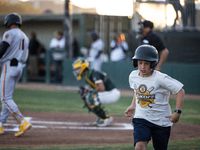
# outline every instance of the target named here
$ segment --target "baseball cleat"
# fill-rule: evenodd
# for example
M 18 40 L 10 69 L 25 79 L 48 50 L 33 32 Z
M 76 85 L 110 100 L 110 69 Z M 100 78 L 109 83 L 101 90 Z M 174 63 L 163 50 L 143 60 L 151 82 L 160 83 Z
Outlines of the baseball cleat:
M 95 125 L 99 124 L 98 123 L 101 119 L 102 118 L 98 118 L 91 124 Z
M 4 133 L 3 127 L 0 127 L 0 135 L 3 135 Z
M 106 127 L 104 126 L 111 125 L 109 124 L 113 121 L 113 117 L 109 116 L 111 117 L 104 119 L 100 119 L 97 124 L 97 125 L 101 127 Z
M 19 131 L 15 133 L 15 136 L 20 136 L 26 132 L 26 131 L 32 127 L 32 124 L 27 121 L 26 120 L 24 124 L 20 124 Z

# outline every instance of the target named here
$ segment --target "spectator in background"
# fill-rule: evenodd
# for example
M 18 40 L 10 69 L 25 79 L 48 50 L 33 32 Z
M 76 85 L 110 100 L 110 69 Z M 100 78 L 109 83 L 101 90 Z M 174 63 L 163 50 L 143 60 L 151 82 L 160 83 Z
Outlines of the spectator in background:
M 92 40 L 91 46 L 89 52 L 89 56 L 88 60 L 90 63 L 90 67 L 96 70 L 100 70 L 99 71 L 101 70 L 102 60 L 101 55 L 104 50 L 104 46 L 105 46 L 103 41 L 99 38 L 98 34 L 94 31 L 93 30 L 90 34 L 91 42 Z
M 191 27 L 195 27 L 196 19 L 196 11 L 195 4 L 195 0 L 185 0 L 185 4 L 186 14 L 186 21 L 189 17 L 190 19 L 190 25 Z
M 75 37 L 71 37 L 73 38 L 72 43 L 73 57 L 76 58 L 79 56 L 79 47 L 77 39 Z
M 140 45 L 146 44 L 154 46 L 158 51 L 159 55 L 159 61 L 155 70 L 160 71 L 162 66 L 166 60 L 168 56 L 169 52 L 167 48 L 165 46 L 163 42 L 159 36 L 152 31 L 154 26 L 153 23 L 153 22 L 146 20 L 145 21 L 141 21 L 137 24 L 140 25 L 140 30 L 139 28 L 138 35 L 139 33 L 142 37 L 141 40 Z
M 31 69 L 28 71 L 30 71 L 30 75 L 35 76 L 39 75 L 38 74 L 38 65 L 39 59 L 38 59 L 40 51 L 41 51 L 42 47 L 42 46 L 38 40 L 37 39 L 36 34 L 35 32 L 31 32 L 30 38 L 29 49 L 29 55 L 28 62 L 29 66 L 28 64 L 29 67 L 27 68 Z
M 113 41 L 111 41 L 110 46 L 111 49 L 110 60 L 114 62 L 118 61 L 122 61 L 125 60 L 126 56 L 126 52 L 128 51 L 128 47 L 129 48 L 124 35 L 123 33 L 119 33 L 119 35 L 118 33 Z
M 181 13 L 181 15 L 183 26 L 184 27 L 186 27 L 187 23 L 186 14 L 185 10 L 182 5 L 181 5 L 179 0 L 169 0 L 169 4 L 170 2 L 173 6 L 176 13 L 176 19 L 175 17 L 173 26 L 174 28 L 177 23 L 178 17 L 179 19 L 178 11 L 182 12 Z
M 59 30 L 54 33 L 54 37 L 55 36 L 51 41 L 49 46 L 52 50 L 53 48 L 52 56 L 54 63 L 55 71 L 54 69 L 55 73 L 56 81 L 57 83 L 61 83 L 62 79 L 62 68 L 63 70 L 62 63 L 63 61 L 66 56 L 66 54 L 64 50 L 65 46 L 65 39 L 63 35 L 63 31 Z

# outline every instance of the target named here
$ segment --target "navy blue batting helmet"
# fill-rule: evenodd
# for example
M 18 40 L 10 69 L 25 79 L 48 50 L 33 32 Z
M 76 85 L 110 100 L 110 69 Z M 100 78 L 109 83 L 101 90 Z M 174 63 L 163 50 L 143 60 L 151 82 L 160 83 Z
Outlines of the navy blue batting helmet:
M 9 14 L 5 17 L 4 22 L 3 26 L 4 25 L 7 29 L 8 28 L 13 24 L 15 24 L 19 25 L 19 28 L 22 24 L 22 20 L 20 15 L 16 13 L 13 13 Z
M 90 38 L 95 39 L 97 39 L 98 38 L 98 34 L 94 31 L 93 30 L 90 34 Z
M 143 60 L 151 62 L 151 68 L 154 69 L 155 69 L 156 65 L 157 67 L 158 59 L 158 52 L 154 46 L 148 45 L 142 45 L 140 46 L 136 49 L 134 57 L 132 58 L 133 62 L 133 66 L 136 67 L 138 66 L 137 61 L 138 60 Z

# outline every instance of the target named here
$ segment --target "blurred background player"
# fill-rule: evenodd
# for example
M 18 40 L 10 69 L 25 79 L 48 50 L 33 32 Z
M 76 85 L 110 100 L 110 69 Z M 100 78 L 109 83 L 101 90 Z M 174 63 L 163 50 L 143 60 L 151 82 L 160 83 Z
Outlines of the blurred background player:
M 113 117 L 109 116 L 107 112 L 106 112 L 101 104 L 109 104 L 117 102 L 120 98 L 120 92 L 109 78 L 106 73 L 94 70 L 95 69 L 89 68 L 89 63 L 86 59 L 82 58 L 77 58 L 72 65 L 74 72 L 75 77 L 79 80 L 81 80 L 83 76 L 86 82 L 86 85 L 88 85 L 92 88 L 80 89 L 82 90 L 81 95 L 82 99 L 86 101 L 87 108 L 99 117 L 97 119 L 95 122 L 98 126 L 106 126 L 110 124 L 111 121 L 112 123 Z
M 54 63 L 54 70 L 55 68 L 54 73 L 56 78 L 56 82 L 59 83 L 61 83 L 62 79 L 62 72 L 63 68 L 62 64 L 64 59 L 66 56 L 66 54 L 64 50 L 65 46 L 65 40 L 64 36 L 63 31 L 59 30 L 54 33 L 55 38 L 54 36 L 50 42 L 50 43 L 49 47 L 55 51 L 52 52 L 52 56 Z
M 159 61 L 155 70 L 160 71 L 162 66 L 166 60 L 168 56 L 169 52 L 167 48 L 165 46 L 163 42 L 159 36 L 153 32 L 153 26 L 154 28 L 153 22 L 146 20 L 144 21 L 140 21 L 138 24 L 140 27 L 138 34 L 142 36 L 141 40 L 140 45 L 146 44 L 154 46 L 157 50 L 159 54 Z
M 38 75 L 38 71 L 39 57 L 40 51 L 41 53 L 42 46 L 38 40 L 37 41 L 36 33 L 32 31 L 30 36 L 29 49 L 29 53 L 28 64 L 31 77 L 32 76 L 36 76 Z
M 89 51 L 89 55 L 90 67 L 95 69 L 96 70 L 101 70 L 102 62 L 101 54 L 103 53 L 104 49 L 105 46 L 103 41 L 99 38 L 98 34 L 94 31 L 93 30 L 90 34 L 91 42 L 92 40 L 91 46 Z
M 120 33 L 116 35 L 115 39 L 111 41 L 110 46 L 111 49 L 110 60 L 114 62 L 119 61 L 121 61 L 125 60 L 126 56 L 126 52 L 128 51 L 128 47 L 129 48 L 125 38 L 125 35 L 122 33 Z
M 0 51 L 0 62 L 2 66 L 1 75 L 1 99 L 2 107 L 0 121 L 0 135 L 4 134 L 3 127 L 3 125 L 7 120 L 9 113 L 10 112 L 20 125 L 19 130 L 15 135 L 15 136 L 19 136 L 25 133 L 25 131 L 31 128 L 32 124 L 26 120 L 24 118 L 22 114 L 19 110 L 16 104 L 13 100 L 12 98 L 15 87 L 18 81 L 21 77 L 24 65 L 24 64 L 27 60 L 28 56 L 28 50 L 29 40 L 27 36 L 25 34 L 20 28 L 22 24 L 21 16 L 19 14 L 15 13 L 11 13 L 6 16 L 4 20 L 4 26 L 8 29 L 3 35 L 2 46 L 1 44 Z
M 138 70 L 133 70 L 129 76 L 129 82 L 130 86 L 134 91 L 133 101 L 132 102 L 125 112 L 125 116 L 131 118 L 135 111 L 134 117 L 132 121 L 134 125 L 134 143 L 135 149 L 140 150 L 146 150 L 148 142 L 152 139 L 153 146 L 155 150 L 167 150 L 171 129 L 172 124 L 178 122 L 181 112 L 185 93 L 183 89 L 183 84 L 175 79 L 172 78 L 167 75 L 155 70 L 156 66 L 158 62 L 158 53 L 154 46 L 147 45 L 142 45 L 137 48 L 134 56 L 132 59 L 134 68 L 138 67 Z M 170 93 L 176 94 L 176 106 L 175 110 L 173 114 L 171 114 L 171 110 L 169 102 Z

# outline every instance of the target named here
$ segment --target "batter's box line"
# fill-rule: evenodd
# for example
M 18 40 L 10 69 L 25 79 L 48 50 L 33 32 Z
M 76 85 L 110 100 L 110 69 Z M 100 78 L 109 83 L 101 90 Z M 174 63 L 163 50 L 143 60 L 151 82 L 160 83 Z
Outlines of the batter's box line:
M 129 124 L 130 125 L 128 125 L 121 127 L 114 127 L 110 126 L 109 128 L 109 126 L 105 127 L 90 127 L 92 126 L 85 127 L 77 126 L 79 127 L 73 126 L 51 126 L 37 125 L 33 125 L 32 128 L 43 129 L 73 129 L 88 130 L 133 130 L 133 126 Z M 19 129 L 19 125 L 17 124 L 5 124 L 4 126 L 14 127 L 15 128 L 8 129 L 4 129 L 4 131 L 18 131 Z
M 32 127 L 34 128 L 38 128 L 39 129 L 44 128 L 49 129 L 47 128 L 56 129 L 73 129 L 96 130 L 133 130 L 133 128 L 132 124 L 124 123 L 111 123 L 109 126 L 105 127 L 94 127 L 90 125 L 95 125 L 91 123 L 81 122 L 63 122 L 45 121 L 35 121 L 30 117 L 25 117 L 26 120 L 30 121 L 33 125 Z M 4 129 L 6 132 L 6 130 L 11 131 L 18 131 L 19 127 L 19 125 L 17 124 L 4 124 L 4 126 L 11 127 L 15 127 L 11 129 Z M 35 125 L 36 124 L 47 124 L 47 126 L 43 125 Z M 10 122 L 14 122 L 16 121 L 10 120 L 7 121 Z M 60 125 L 58 126 L 53 126 L 55 125 Z M 52 126 L 49 126 L 50 125 Z M 67 125 L 69 126 L 66 126 Z

